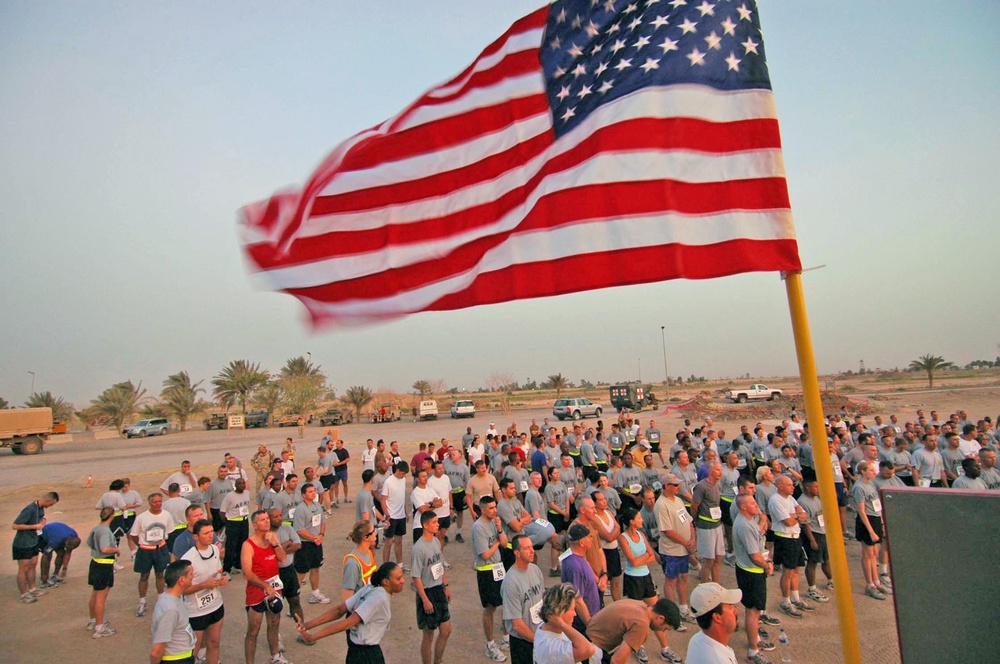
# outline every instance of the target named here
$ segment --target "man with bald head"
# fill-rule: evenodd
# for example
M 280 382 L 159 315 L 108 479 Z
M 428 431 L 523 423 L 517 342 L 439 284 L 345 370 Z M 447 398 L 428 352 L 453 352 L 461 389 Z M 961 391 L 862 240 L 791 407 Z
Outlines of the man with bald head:
M 799 569 L 805 565 L 805 558 L 800 539 L 801 533 L 801 524 L 809 521 L 809 516 L 799 503 L 793 498 L 794 484 L 789 476 L 781 475 L 775 479 L 776 493 L 769 499 L 768 506 L 775 538 L 774 547 L 774 564 L 782 567 L 780 583 L 783 598 L 780 608 L 787 615 L 798 618 L 803 618 L 803 611 L 813 611 L 814 607 L 801 600 L 799 593 Z
M 720 581 L 721 564 L 726 552 L 724 533 L 722 526 L 721 484 L 722 466 L 716 459 L 704 462 L 708 475 L 695 486 L 692 495 L 691 511 L 694 516 L 694 523 L 697 534 L 696 552 L 701 562 L 701 582 Z

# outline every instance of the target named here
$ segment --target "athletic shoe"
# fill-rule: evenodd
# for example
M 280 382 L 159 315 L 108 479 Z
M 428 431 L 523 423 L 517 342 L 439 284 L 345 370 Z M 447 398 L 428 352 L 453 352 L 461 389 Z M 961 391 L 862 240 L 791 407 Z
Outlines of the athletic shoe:
M 271 664 L 293 664 L 288 660 L 280 653 L 275 655 L 271 658 Z
M 96 620 L 94 619 L 89 619 L 85 625 L 85 629 L 88 631 L 92 631 L 95 629 L 96 625 Z
M 310 604 L 327 604 L 331 603 L 330 598 L 326 596 L 319 592 L 314 592 L 310 594 L 309 601 Z
M 37 602 L 37 598 L 29 592 L 28 593 L 22 594 L 18 600 L 22 603 L 33 603 Z
M 761 627 L 758 627 L 758 636 L 759 640 L 763 641 L 767 641 L 770 637 L 767 631 Z
M 552 578 L 560 578 L 561 576 L 561 571 L 558 569 L 550 569 L 549 572 L 549 577 Z
M 455 536 L 455 541 L 459 543 L 464 543 L 464 539 L 461 533 L 457 533 Z
M 97 628 L 93 631 L 92 638 L 96 639 L 116 634 L 116 630 L 112 629 L 105 621 L 101 626 Z
M 665 661 L 671 664 L 683 664 L 683 658 L 679 656 L 675 653 L 669 648 L 663 648 L 660 652 L 660 658 Z
M 792 604 L 798 609 L 802 611 L 808 611 L 810 612 L 815 610 L 815 607 L 803 601 L 799 600 L 792 600 Z
M 780 605 L 780 610 L 787 615 L 792 617 L 799 618 L 803 618 L 803 613 L 791 603 L 787 604 L 783 602 Z
M 770 614 L 762 613 L 760 617 L 760 622 L 765 625 L 770 626 L 781 626 L 781 620 L 770 616 Z
M 36 598 L 47 594 L 46 590 L 38 588 L 29 589 L 29 593 L 36 597 Z
M 681 611 L 680 615 L 682 622 L 693 623 L 691 624 L 696 624 L 697 622 L 696 618 L 688 611 Z
M 880 574 L 879 579 L 880 585 L 892 588 L 891 576 L 887 573 L 882 573 L 884 574 Z
M 125 568 L 124 566 L 117 562 L 115 562 L 113 566 L 115 570 L 120 571 L 124 570 Z
M 772 664 L 771 661 L 765 658 L 762 653 L 759 652 L 752 656 L 748 655 L 748 661 L 752 664 Z
M 335 502 L 331 504 L 331 507 L 334 509 L 339 509 L 339 503 L 337 502 Z
M 147 609 L 147 603 L 145 599 L 140 599 L 136 613 L 136 617 L 142 617 L 146 615 Z
M 344 501 L 345 503 L 350 504 L 352 502 L 349 498 L 345 498 Z
M 48 581 L 42 581 L 39 585 L 40 588 L 44 589 L 53 588 L 57 586 L 57 584 L 51 581 L 46 580 Z
M 197 657 L 196 655 L 195 659 L 194 664 L 207 664 L 207 658 L 203 657 Z
M 278 653 L 280 654 L 284 653 L 286 649 L 280 634 L 279 633 L 278 640 Z
M 308 646 L 313 646 L 317 643 L 314 641 L 310 642 L 305 640 L 300 634 L 296 634 L 296 642 L 303 645 Z
M 510 639 L 509 634 L 504 634 L 502 638 L 499 643 L 501 648 L 509 648 Z
M 672 630 L 679 633 L 687 632 L 688 628 L 682 621 L 681 623 L 676 629 Z
M 777 648 L 774 643 L 759 638 L 758 645 L 758 650 L 768 652 L 773 651 Z
M 50 581 L 54 584 L 62 584 L 66 583 L 66 579 L 55 574 L 50 577 Z
M 886 595 L 892 595 L 894 590 L 890 587 L 880 584 L 877 587 L 878 591 Z
M 870 586 L 866 588 L 866 589 L 864 594 L 868 596 L 878 600 L 885 600 L 886 596 L 876 588 Z
M 401 564 L 400 567 L 404 573 L 408 573 L 411 571 L 409 566 L 404 565 L 406 564 Z
M 641 646 L 635 654 L 637 659 L 640 664 L 648 664 L 648 656 L 644 646 Z
M 609 586 L 608 589 L 607 587 L 603 593 L 603 595 L 606 597 L 610 597 L 611 595 L 611 590 Z
M 453 566 L 449 563 L 448 562 L 444 562 L 443 565 L 444 569 L 448 570 L 452 569 Z
M 729 567 L 735 568 L 735 554 L 727 554 L 724 558 L 723 564 Z
M 818 602 L 823 603 L 829 602 L 829 597 L 822 593 L 817 589 L 809 589 L 807 592 L 807 596 L 811 599 Z
M 487 644 L 484 655 L 492 661 L 503 662 L 507 659 L 505 655 L 496 644 L 491 645 Z
M 233 575 L 237 575 L 241 574 L 241 569 L 239 568 L 234 568 L 231 570 L 231 574 Z
M 330 509 L 326 510 L 325 509 L 325 514 L 327 517 L 331 517 L 333 513 L 332 514 L 332 510 L 328 510 Z
M 834 582 L 832 581 L 828 581 L 826 585 L 826 589 L 829 590 L 834 590 Z

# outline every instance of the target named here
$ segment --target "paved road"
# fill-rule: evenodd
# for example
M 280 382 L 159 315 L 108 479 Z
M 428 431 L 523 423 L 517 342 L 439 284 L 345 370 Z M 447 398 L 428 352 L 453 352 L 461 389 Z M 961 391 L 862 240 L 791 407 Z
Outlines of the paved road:
M 103 477 L 116 477 L 177 469 L 182 459 L 189 459 L 195 467 L 219 463 L 226 452 L 234 453 L 247 464 L 261 442 L 277 452 L 287 435 L 294 438 L 297 449 L 311 457 L 308 449 L 318 443 L 325 429 L 315 425 L 306 427 L 305 437 L 299 440 L 296 427 L 251 429 L 246 432 L 202 429 L 197 428 L 160 437 L 101 440 L 93 440 L 90 434 L 76 436 L 73 442 L 47 445 L 42 456 L 15 456 L 8 450 L 0 450 L 0 486 L 8 487 L 83 482 L 88 474 Z M 397 422 L 376 424 L 366 422 L 340 427 L 340 435 L 352 450 L 363 448 L 366 438 L 396 440 L 402 443 L 439 441 L 442 437 L 458 439 L 470 425 L 474 432 L 483 434 L 493 418 L 499 430 L 505 430 L 511 421 L 516 421 L 521 429 L 526 430 L 534 417 L 540 422 L 552 411 L 540 409 L 517 410 L 511 417 L 502 418 L 497 414 L 479 414 L 473 419 L 452 420 L 448 417 L 434 421 L 415 422 L 405 419 Z M 605 424 L 610 427 L 610 418 L 605 414 Z M 646 420 L 654 412 L 645 410 Z M 593 424 L 596 420 L 588 418 L 587 423 Z

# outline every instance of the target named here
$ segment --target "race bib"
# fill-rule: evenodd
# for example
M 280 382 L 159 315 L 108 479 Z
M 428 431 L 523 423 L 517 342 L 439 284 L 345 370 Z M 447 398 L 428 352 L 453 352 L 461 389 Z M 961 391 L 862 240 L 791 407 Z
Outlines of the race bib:
M 929 479 L 923 479 L 923 478 L 919 480 L 919 486 L 925 488 L 929 488 L 931 485 L 931 480 Z
M 314 514 L 311 518 L 311 527 L 319 527 L 321 524 L 322 514 Z
M 439 580 L 443 576 L 444 572 L 444 568 L 442 563 L 438 562 L 431 565 L 430 570 L 433 580 Z
M 288 519 L 291 520 L 294 516 L 295 510 L 296 508 L 293 507 L 288 510 Z
M 721 507 L 710 507 L 709 510 L 710 517 L 713 519 L 718 520 L 722 518 L 722 511 Z
M 188 494 L 192 492 L 192 486 L 189 484 L 183 484 L 181 485 L 180 486 L 180 491 L 181 495 L 184 495 Z
M 238 515 L 244 517 L 249 515 L 249 505 L 245 504 L 238 506 Z
M 817 521 L 820 528 L 825 528 L 825 519 L 824 515 L 821 514 L 817 516 Z
M 165 529 L 161 526 L 149 528 L 146 532 L 146 539 L 148 544 L 157 544 L 161 542 L 165 539 Z
M 505 571 L 504 567 L 502 563 L 497 563 L 492 565 L 492 573 L 494 581 L 502 581 L 505 576 Z
M 543 527 L 547 527 L 551 524 L 546 520 L 541 518 L 538 518 L 534 520 L 535 523 Z
M 658 433 L 651 433 L 649 437 L 650 441 L 653 442 L 659 442 L 660 438 Z
M 737 464 L 737 468 L 742 469 L 746 467 L 748 462 L 744 459 L 740 458 Z
M 629 492 L 633 494 L 637 494 L 641 491 L 642 487 L 641 484 L 635 483 L 629 485 Z
M 575 486 L 569 485 L 571 486 L 567 486 L 567 495 L 572 498 L 574 496 L 575 490 Z
M 519 491 L 523 493 L 527 492 L 529 488 L 527 480 L 526 482 L 522 480 L 519 485 Z
M 283 584 L 280 578 L 281 577 L 277 575 L 270 578 L 265 581 L 269 586 L 275 590 L 283 590 Z
M 956 467 L 956 471 L 958 476 L 963 476 L 965 475 L 965 471 L 963 466 L 960 465 Z
M 662 483 L 658 481 L 654 481 L 656 482 L 653 482 L 652 487 L 655 491 L 660 491 L 662 488 Z
M 679 519 L 682 524 L 686 524 L 690 522 L 690 515 L 686 509 L 678 509 L 677 514 Z
M 535 624 L 539 624 L 542 622 L 540 616 L 540 610 L 542 606 L 542 601 L 540 601 L 535 604 L 531 606 L 529 610 L 531 622 Z
M 216 602 L 218 596 L 216 587 L 199 591 L 195 594 L 197 610 L 203 609 L 210 606 Z
M 872 506 L 873 510 L 880 514 L 882 513 L 882 507 L 881 500 L 877 498 L 872 500 Z

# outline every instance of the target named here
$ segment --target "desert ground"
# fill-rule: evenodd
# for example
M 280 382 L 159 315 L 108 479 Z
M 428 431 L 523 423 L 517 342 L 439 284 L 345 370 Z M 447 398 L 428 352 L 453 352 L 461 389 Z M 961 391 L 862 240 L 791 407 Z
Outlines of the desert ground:
M 96 440 L 87 432 L 75 432 L 72 442 L 48 444 L 43 455 L 27 457 L 0 450 L 0 521 L 11 523 L 21 508 L 46 490 L 58 490 L 62 500 L 46 514 L 49 520 L 69 523 L 84 537 L 97 522 L 94 504 L 111 480 L 126 475 L 143 495 L 150 492 L 186 458 L 191 460 L 197 474 L 209 474 L 227 451 L 247 462 L 261 441 L 276 452 L 287 435 L 295 438 L 300 466 L 308 462 L 323 430 L 315 425 L 307 427 L 301 440 L 293 428 L 245 431 L 203 431 L 198 422 L 186 431 L 161 438 Z M 17 603 L 14 563 L 6 556 L 0 563 L 0 585 L 9 619 L 8 628 L 0 633 L 0 661 L 22 663 L 61 661 L 145 661 L 150 646 L 150 617 L 135 618 L 137 576 L 130 568 L 118 573 L 108 601 L 108 619 L 119 634 L 95 641 L 84 629 L 89 593 L 86 578 L 88 552 L 83 547 L 74 554 L 67 583 L 27 606 Z M 896 413 L 903 422 L 912 419 L 917 408 L 938 410 L 942 415 L 964 408 L 973 420 L 1000 412 L 1000 389 L 995 378 L 946 382 L 931 392 L 918 381 L 908 381 L 904 387 L 852 380 L 851 388 L 862 398 L 876 394 L 871 415 Z M 339 429 L 352 454 L 350 491 L 353 496 L 360 486 L 360 452 L 367 437 L 399 440 L 405 459 L 415 454 L 418 442 L 458 438 L 468 425 L 483 433 L 492 419 L 502 429 L 513 420 L 526 430 L 532 418 L 540 420 L 551 412 L 538 403 L 505 416 L 481 411 L 474 420 L 403 421 L 383 424 L 355 423 Z M 445 662 L 486 661 L 470 545 L 450 544 L 445 555 L 455 567 L 448 573 L 453 592 L 452 612 L 454 631 L 445 656 Z M 862 595 L 858 543 L 850 542 L 847 547 L 863 661 L 867 664 L 899 662 L 893 603 L 875 601 Z M 834 601 L 800 620 L 784 617 L 794 662 L 830 663 L 843 661 Z M 416 627 L 412 592 L 407 590 L 393 599 L 393 623 L 382 645 L 388 662 L 415 663 L 420 634 Z M 354 517 L 352 505 L 334 512 L 325 549 L 326 563 L 320 580 L 323 591 L 332 598 L 339 596 L 341 560 L 350 547 L 345 537 Z M 242 661 L 246 620 L 242 608 L 244 585 L 241 576 L 223 590 L 227 609 L 222 641 L 222 662 Z M 336 636 L 309 648 L 296 643 L 291 621 L 283 617 L 281 629 L 289 660 L 296 663 L 343 661 L 346 651 L 344 637 Z M 639 418 L 654 417 L 664 434 L 677 430 L 682 420 L 674 410 L 664 414 L 662 406 L 658 412 L 646 411 Z M 684 634 L 669 633 L 670 646 L 682 656 L 695 628 Z M 745 660 L 746 638 L 738 631 L 730 642 L 741 662 Z M 769 580 L 769 603 L 777 616 L 778 576 Z M 741 423 L 752 425 L 756 419 L 728 421 L 718 426 L 736 431 Z M 723 584 L 736 587 L 732 569 L 723 566 Z M 646 645 L 652 661 L 658 661 L 655 638 L 650 637 Z M 13 532 L 5 528 L 0 542 L 8 552 Z M 256 662 L 268 661 L 262 636 Z M 305 604 L 307 618 L 321 612 L 323 607 Z M 409 561 L 409 535 L 404 541 L 404 560 Z M 653 578 L 660 586 L 663 575 L 655 569 Z M 784 388 L 796 381 L 770 381 Z M 151 607 L 157 595 L 151 585 L 149 596 Z M 542 550 L 542 568 L 546 567 L 548 550 Z M 93 477 L 93 487 L 84 488 L 88 475 Z M 611 408 L 605 408 L 605 420 L 611 419 Z M 468 543 L 469 525 L 464 530 Z

